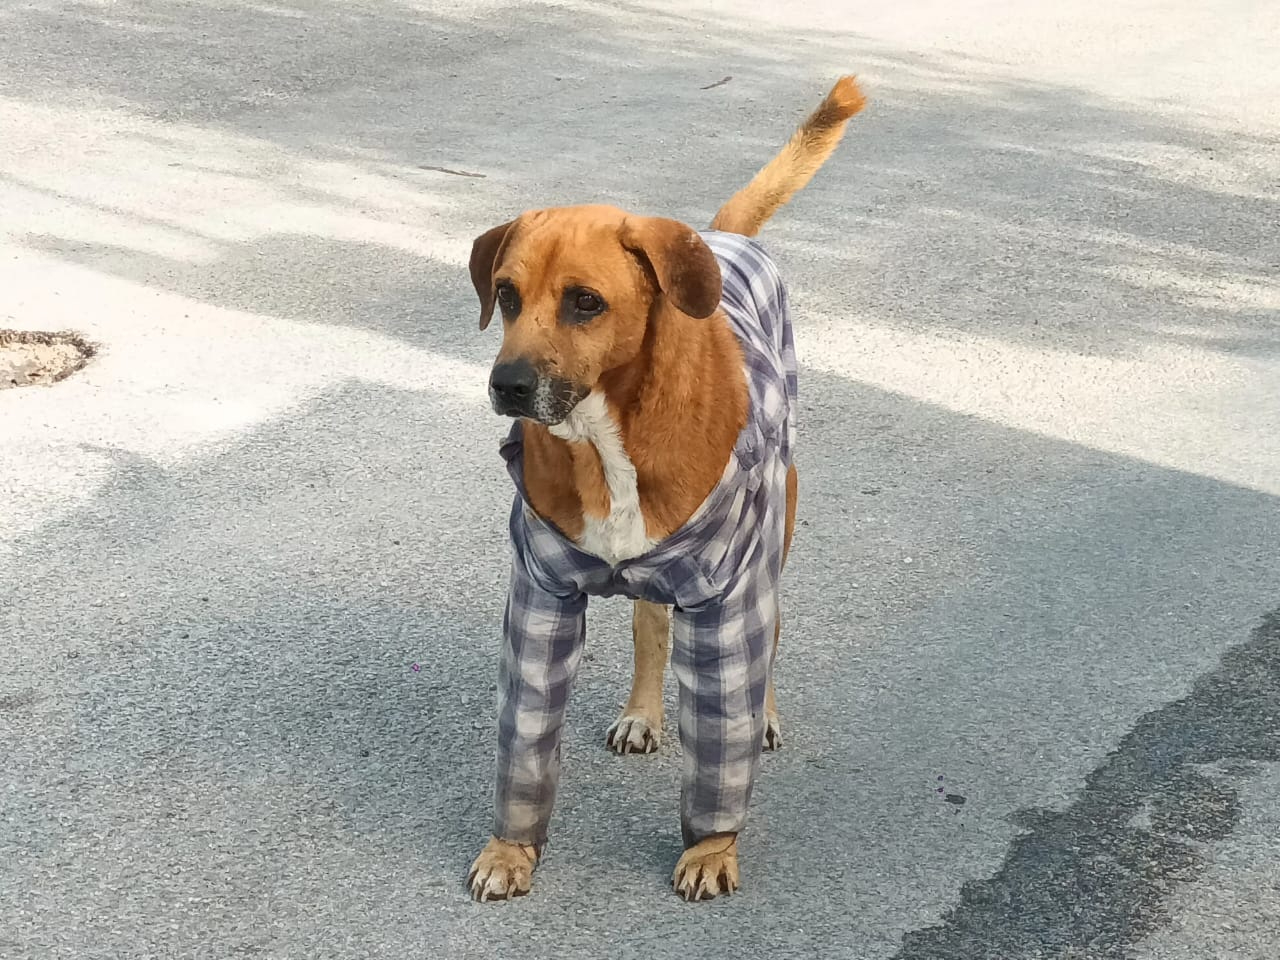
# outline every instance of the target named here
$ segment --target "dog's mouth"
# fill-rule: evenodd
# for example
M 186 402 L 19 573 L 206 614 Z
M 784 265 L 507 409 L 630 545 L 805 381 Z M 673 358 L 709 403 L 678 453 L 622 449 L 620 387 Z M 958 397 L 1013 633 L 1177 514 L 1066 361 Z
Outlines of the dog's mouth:
M 545 426 L 555 426 L 563 423 L 578 404 L 591 391 L 572 381 L 555 377 L 539 376 L 530 389 L 523 391 L 500 390 L 490 385 L 489 393 L 493 411 L 502 416 L 527 419 Z

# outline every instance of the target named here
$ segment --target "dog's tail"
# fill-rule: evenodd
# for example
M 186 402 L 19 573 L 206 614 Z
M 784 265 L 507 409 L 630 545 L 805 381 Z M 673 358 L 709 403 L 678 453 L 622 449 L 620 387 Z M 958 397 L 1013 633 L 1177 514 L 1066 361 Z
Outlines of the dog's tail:
M 711 225 L 713 229 L 754 237 L 770 217 L 806 185 L 839 144 L 849 119 L 862 110 L 867 102 L 853 76 L 842 76 L 822 102 L 796 131 L 784 148 L 757 173 L 754 178 L 719 209 Z

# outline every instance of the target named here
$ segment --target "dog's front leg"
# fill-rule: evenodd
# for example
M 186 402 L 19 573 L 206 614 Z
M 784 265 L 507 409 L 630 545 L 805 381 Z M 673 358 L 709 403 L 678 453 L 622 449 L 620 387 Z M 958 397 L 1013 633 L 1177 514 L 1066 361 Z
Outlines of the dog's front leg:
M 768 680 L 774 603 L 771 595 L 764 599 L 752 597 L 676 611 L 671 664 L 679 683 L 679 729 L 684 756 L 681 798 L 681 818 L 685 849 L 673 873 L 674 889 L 687 900 L 704 900 L 735 891 L 739 884 L 737 836 L 745 825 L 766 725 L 765 699 Z
M 504 646 L 498 688 L 499 712 L 494 834 L 473 864 L 467 882 L 475 900 L 500 900 L 527 893 L 547 835 L 560 771 L 560 738 L 569 694 L 581 657 L 585 635 L 587 597 L 571 589 L 536 578 L 517 552 L 504 617 Z
M 666 606 L 636 600 L 633 606 L 634 673 L 630 696 L 619 717 L 608 730 L 606 741 L 608 747 L 618 753 L 650 753 L 657 750 L 662 740 L 663 716 L 663 684 L 669 651 L 670 617 Z

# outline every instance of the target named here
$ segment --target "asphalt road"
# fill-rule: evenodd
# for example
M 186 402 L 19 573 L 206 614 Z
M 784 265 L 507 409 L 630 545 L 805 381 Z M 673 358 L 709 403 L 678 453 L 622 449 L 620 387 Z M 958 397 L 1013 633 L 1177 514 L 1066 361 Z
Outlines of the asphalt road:
M 0 950 L 4 958 L 773 958 L 1271 960 L 1280 950 L 1280 72 L 1276 4 L 1116 0 L 1110 3 L 527 3 L 406 0 L 20 0 L 0 8 L 0 327 L 78 330 L 103 346 L 92 364 L 61 385 L 0 391 Z M 872 101 L 835 158 L 763 235 L 790 280 L 802 370 L 800 527 L 787 577 L 780 693 L 787 746 L 766 761 L 745 846 L 740 896 L 685 906 L 665 888 L 678 848 L 676 747 L 649 758 L 615 758 L 602 748 L 629 670 L 625 604 L 600 604 L 572 712 L 554 838 L 531 897 L 509 905 L 472 905 L 461 882 L 488 824 L 493 696 L 510 496 L 483 387 L 498 336 L 480 333 L 464 262 L 474 235 L 525 207 L 600 199 L 701 224 L 771 153 L 839 72 L 858 72 Z

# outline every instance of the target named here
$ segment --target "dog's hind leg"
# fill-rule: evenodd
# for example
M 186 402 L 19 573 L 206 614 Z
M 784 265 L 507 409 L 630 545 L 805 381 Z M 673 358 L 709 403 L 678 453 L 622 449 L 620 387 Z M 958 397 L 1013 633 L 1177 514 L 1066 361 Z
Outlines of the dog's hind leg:
M 633 605 L 634 674 L 630 696 L 619 718 L 608 730 L 606 746 L 619 753 L 648 753 L 657 750 L 661 742 L 664 712 L 663 705 L 663 684 L 669 653 L 670 618 L 668 607 L 638 600 Z

